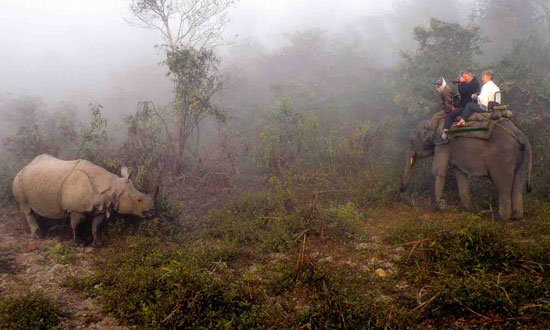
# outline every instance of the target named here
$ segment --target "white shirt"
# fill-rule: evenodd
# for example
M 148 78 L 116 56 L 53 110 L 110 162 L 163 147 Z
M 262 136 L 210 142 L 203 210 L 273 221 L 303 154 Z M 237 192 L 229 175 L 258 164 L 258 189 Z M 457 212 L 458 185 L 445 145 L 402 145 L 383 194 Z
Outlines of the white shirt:
M 488 109 L 488 103 L 491 101 L 495 101 L 501 104 L 501 97 L 500 91 L 499 87 L 492 81 L 489 81 L 482 86 L 481 91 L 477 98 L 477 101 L 481 109 L 487 111 Z M 494 96 L 497 92 L 496 97 Z

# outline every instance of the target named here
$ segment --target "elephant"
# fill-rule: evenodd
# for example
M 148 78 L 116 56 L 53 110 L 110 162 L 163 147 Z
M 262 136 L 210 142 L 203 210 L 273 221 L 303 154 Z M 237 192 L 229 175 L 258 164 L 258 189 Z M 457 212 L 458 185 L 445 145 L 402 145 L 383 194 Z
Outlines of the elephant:
M 457 182 L 459 194 L 462 206 L 469 209 L 471 205 L 469 186 L 469 177 L 487 177 L 494 183 L 499 193 L 499 206 L 496 218 L 503 220 L 520 220 L 524 218 L 523 199 L 523 187 L 525 183 L 528 193 L 531 189 L 531 175 L 533 158 L 531 146 L 526 135 L 509 120 L 502 120 L 496 126 L 487 140 L 467 137 L 455 137 L 445 144 L 435 144 L 435 137 L 436 132 L 431 121 L 422 121 L 409 136 L 410 146 L 401 182 L 401 192 L 405 191 L 410 181 L 416 160 L 433 156 L 432 173 L 434 181 L 432 196 L 432 206 L 441 210 L 443 189 L 446 175 L 449 169 L 454 172 Z M 528 172 L 526 180 L 524 172 Z

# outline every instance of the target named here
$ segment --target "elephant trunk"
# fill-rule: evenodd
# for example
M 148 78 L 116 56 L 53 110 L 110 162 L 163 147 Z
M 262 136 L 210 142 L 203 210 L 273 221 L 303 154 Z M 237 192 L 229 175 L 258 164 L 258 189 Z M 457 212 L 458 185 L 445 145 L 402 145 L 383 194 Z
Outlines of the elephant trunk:
M 403 192 L 406 190 L 409 184 L 412 175 L 412 171 L 416 162 L 416 158 L 417 156 L 415 151 L 411 150 L 408 153 L 404 170 L 401 181 L 401 186 L 400 191 Z

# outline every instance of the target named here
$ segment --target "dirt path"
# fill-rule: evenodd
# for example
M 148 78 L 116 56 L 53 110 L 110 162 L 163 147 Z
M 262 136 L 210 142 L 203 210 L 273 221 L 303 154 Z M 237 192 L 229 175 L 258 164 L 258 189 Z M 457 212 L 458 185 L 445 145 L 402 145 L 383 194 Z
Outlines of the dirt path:
M 57 301 L 69 314 L 62 320 L 61 329 L 127 329 L 126 327 L 118 326 L 116 320 L 105 315 L 102 311 L 97 299 L 86 299 L 61 285 L 67 277 L 91 272 L 95 255 L 93 248 L 76 248 L 71 245 L 70 236 L 70 228 L 62 226 L 48 232 L 47 237 L 41 240 L 29 238 L 28 231 L 25 221 L 15 208 L 8 208 L 0 210 L 0 292 L 3 296 L 10 295 L 21 295 L 34 291 L 42 291 L 47 297 Z

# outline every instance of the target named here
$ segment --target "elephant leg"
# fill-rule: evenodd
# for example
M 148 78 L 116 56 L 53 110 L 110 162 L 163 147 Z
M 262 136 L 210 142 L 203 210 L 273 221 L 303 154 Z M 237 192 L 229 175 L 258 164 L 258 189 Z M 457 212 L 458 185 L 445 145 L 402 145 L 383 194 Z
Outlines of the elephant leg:
M 459 169 L 455 167 L 454 172 L 457 182 L 459 194 L 461 201 L 462 206 L 466 209 L 470 209 L 471 207 L 471 202 L 469 186 L 469 180 L 467 174 L 466 174 Z
M 80 213 L 74 212 L 70 214 L 71 221 L 71 225 L 73 233 L 73 240 L 75 245 L 77 246 L 81 246 L 81 247 L 85 246 L 85 243 L 80 236 L 78 231 L 78 227 L 81 222 L 84 218 L 84 215 Z
M 26 219 L 31 231 L 30 237 L 33 238 L 43 238 L 44 236 L 40 229 L 38 222 L 38 217 L 35 213 L 31 211 L 32 212 L 26 215 Z
M 514 173 L 500 173 L 497 175 L 490 175 L 497 188 L 499 192 L 499 204 L 498 215 L 500 220 L 510 220 L 512 213 L 512 190 Z
M 514 220 L 522 220 L 524 217 L 523 193 L 523 189 L 525 181 L 523 174 L 519 170 L 515 174 L 513 183 L 512 192 L 512 216 Z
M 445 179 L 449 161 L 450 155 L 448 148 L 443 149 L 436 147 L 432 170 L 435 180 L 433 188 L 433 198 L 432 202 L 434 207 L 439 210 L 442 208 L 443 202 L 442 198 Z
M 96 246 L 101 246 L 103 245 L 103 241 L 99 232 L 99 228 L 100 224 L 104 221 L 105 217 L 105 214 L 98 214 L 93 217 L 92 226 L 93 241 L 92 245 L 98 247 Z
M 434 187 L 433 196 L 433 205 L 435 209 L 440 210 L 442 209 L 444 203 L 442 198 L 444 185 L 445 181 L 445 175 L 435 175 Z

